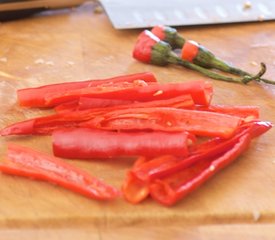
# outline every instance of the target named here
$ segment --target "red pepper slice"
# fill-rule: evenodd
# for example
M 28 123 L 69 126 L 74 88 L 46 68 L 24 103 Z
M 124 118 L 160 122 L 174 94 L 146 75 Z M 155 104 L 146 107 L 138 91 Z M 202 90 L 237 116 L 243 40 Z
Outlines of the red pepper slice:
M 84 159 L 99 158 L 108 158 L 122 156 L 156 156 L 166 154 L 171 154 L 179 156 L 188 156 L 188 147 L 196 140 L 189 133 L 183 132 L 174 133 L 158 132 L 115 132 L 94 130 L 83 128 L 73 128 L 69 129 L 65 129 L 53 132 L 53 147 L 54 155 L 59 157 Z
M 79 124 L 84 127 L 96 128 L 112 130 L 156 130 L 172 132 L 179 131 L 188 131 L 196 135 L 212 137 L 217 137 L 228 138 L 233 135 L 241 123 L 241 118 L 224 114 L 209 112 L 192 110 L 178 109 L 172 108 L 159 107 L 155 108 L 138 108 L 124 109 L 111 112 L 95 118 L 87 122 Z
M 255 106 L 238 106 L 220 105 L 211 105 L 207 106 L 196 106 L 196 108 L 197 110 L 214 112 L 222 113 L 240 117 L 245 119 L 245 121 L 248 121 L 255 120 L 259 119 L 259 115 L 260 115 L 259 111 L 260 111 L 259 107 Z
M 55 109 L 57 112 L 62 113 L 66 111 L 85 110 L 94 108 L 93 109 L 97 110 L 97 108 L 108 108 L 108 112 L 112 109 L 121 109 L 131 107 L 163 106 L 187 109 L 194 109 L 194 103 L 192 97 L 189 95 L 182 95 L 180 96 L 163 100 L 157 100 L 146 102 L 139 102 L 123 100 L 109 99 L 92 98 L 84 97 L 80 97 L 78 101 L 74 101 L 59 105 Z M 115 108 L 109 108 L 113 106 Z
M 75 90 L 68 91 L 65 93 L 60 93 L 56 92 L 47 94 L 45 106 L 55 106 L 63 103 L 72 101 L 77 100 L 81 97 L 103 98 L 106 99 L 115 99 L 145 102 L 145 101 L 162 100 L 183 95 L 190 94 L 196 104 L 203 105 L 209 105 L 212 97 L 213 91 L 212 85 L 210 82 L 202 81 L 190 81 L 192 82 L 178 83 L 173 83 L 159 84 L 153 83 L 146 86 L 141 86 L 109 88 L 100 89 L 95 87 L 84 88 Z
M 88 173 L 73 166 L 60 159 L 35 151 L 29 148 L 9 143 L 6 162 L 0 164 L 0 171 L 9 174 L 19 176 L 28 177 L 32 179 L 42 180 L 50 182 L 93 199 L 104 200 L 110 200 L 120 196 L 120 192 L 115 188 L 106 184 L 100 180 L 88 174 Z
M 135 176 L 132 172 L 131 170 L 126 173 L 126 177 L 122 185 L 122 190 L 124 198 L 129 202 L 133 204 L 136 204 L 140 202 L 149 196 L 149 186 L 146 182 L 142 181 Z M 137 159 L 134 163 L 132 170 L 138 167 L 148 161 L 149 161 L 149 159 L 143 156 L 141 156 L 137 158 Z
M 147 102 L 137 102 L 130 105 L 122 105 L 111 107 L 91 109 L 92 110 L 83 110 L 79 111 L 74 109 L 75 107 L 75 103 L 68 103 L 68 108 L 69 109 L 65 110 L 66 107 L 62 107 L 61 113 L 55 114 L 49 116 L 41 117 L 20 122 L 11 125 L 1 130 L 0 134 L 3 136 L 10 135 L 17 135 L 40 134 L 49 134 L 53 131 L 59 128 L 69 127 L 73 127 L 78 126 L 80 122 L 87 121 L 103 114 L 109 112 L 113 110 L 124 109 L 131 107 L 137 107 L 141 108 L 150 107 L 157 107 L 166 106 L 178 108 L 189 109 L 194 109 L 194 103 L 190 95 L 181 95 L 181 96 L 165 100 L 158 100 Z M 71 106 L 73 108 L 70 110 Z
M 130 172 L 129 171 L 126 175 L 126 179 L 124 181 L 122 187 L 123 197 L 129 202 L 133 204 L 136 204 L 142 201 L 149 196 L 149 185 L 146 183 L 145 183 L 137 178 Z
M 29 88 L 21 89 L 17 91 L 17 95 L 20 106 L 33 107 L 45 107 L 45 96 L 49 93 L 58 93 L 62 94 L 67 91 L 89 87 L 94 87 L 99 85 L 106 84 L 124 82 L 132 82 L 136 80 L 143 80 L 147 82 L 157 82 L 156 78 L 152 73 L 148 72 L 139 73 L 119 76 L 111 78 L 98 80 L 92 80 L 75 82 L 71 82 L 47 85 L 35 88 Z

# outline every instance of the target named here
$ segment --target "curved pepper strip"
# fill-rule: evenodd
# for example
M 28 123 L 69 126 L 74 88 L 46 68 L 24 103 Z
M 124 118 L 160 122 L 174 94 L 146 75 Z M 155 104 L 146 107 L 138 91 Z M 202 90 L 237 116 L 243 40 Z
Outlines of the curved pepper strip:
M 177 97 L 165 100 L 158 100 L 147 102 L 137 102 L 130 105 L 122 105 L 111 107 L 90 109 L 86 110 L 73 110 L 74 108 L 70 111 L 70 109 L 64 110 L 59 113 L 43 117 L 40 117 L 16 123 L 8 126 L 1 130 L 0 133 L 2 136 L 13 135 L 19 135 L 42 134 L 49 134 L 53 131 L 60 128 L 69 127 L 74 127 L 79 126 L 81 122 L 88 121 L 96 117 L 96 116 L 100 116 L 114 110 L 125 109 L 132 107 L 144 108 L 149 107 L 160 107 L 164 106 L 177 108 L 190 109 L 194 109 L 194 103 L 190 95 L 182 95 Z M 72 106 L 68 106 L 69 109 Z
M 17 93 L 18 101 L 21 106 L 32 107 L 45 107 L 45 96 L 49 93 L 58 93 L 62 94 L 70 90 L 79 89 L 89 87 L 93 87 L 104 84 L 108 84 L 126 82 L 132 82 L 136 80 L 142 80 L 146 82 L 157 82 L 156 78 L 152 73 L 148 72 L 142 72 L 144 73 L 139 73 L 119 76 L 111 78 L 97 80 L 93 80 L 74 82 L 67 82 L 42 86 L 35 88 L 27 88 L 18 90 Z
M 187 156 L 189 146 L 192 145 L 195 140 L 194 136 L 188 133 L 184 132 L 173 133 L 159 132 L 122 132 L 102 131 L 83 128 L 71 128 L 67 129 L 63 129 L 53 132 L 53 151 L 55 156 L 66 158 L 91 159 L 92 158 L 109 158 L 123 156 L 139 156 L 139 155 L 151 157 L 166 154 L 172 154 L 178 156 Z
M 25 147 L 9 143 L 6 162 L 0 164 L 0 171 L 8 174 L 25 177 L 38 180 L 42 180 L 50 182 L 93 199 L 102 200 L 111 200 L 120 196 L 120 191 L 113 187 L 104 183 L 86 172 L 75 167 L 62 160 L 33 150 Z
M 150 194 L 155 200 L 164 205 L 169 206 L 174 204 L 199 187 L 204 183 L 210 178 L 237 159 L 248 147 L 253 137 L 255 137 L 261 134 L 270 129 L 271 125 L 267 125 L 259 123 L 252 123 L 249 127 L 244 129 L 242 134 L 236 140 L 232 145 L 230 149 L 224 153 L 215 157 L 211 157 L 207 158 L 202 161 L 199 161 L 189 167 L 168 176 L 164 178 L 157 179 L 150 184 L 149 188 Z

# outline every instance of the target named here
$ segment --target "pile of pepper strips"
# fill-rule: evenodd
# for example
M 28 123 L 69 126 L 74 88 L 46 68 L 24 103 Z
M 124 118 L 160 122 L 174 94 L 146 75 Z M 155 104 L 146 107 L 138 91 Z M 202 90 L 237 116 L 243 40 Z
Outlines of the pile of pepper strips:
M 18 102 L 22 107 L 43 108 L 53 108 L 55 113 L 15 123 L 1 130 L 1 136 L 14 135 L 52 135 L 53 152 L 55 157 L 47 155 L 25 147 L 9 143 L 5 161 L 0 164 L 0 171 L 14 175 L 49 181 L 94 199 L 107 200 L 117 198 L 122 194 L 126 200 L 132 203 L 138 203 L 150 196 L 160 203 L 168 206 L 172 205 L 197 188 L 222 169 L 238 158 L 248 147 L 252 139 L 264 133 L 272 127 L 271 123 L 259 120 L 259 108 L 255 106 L 231 106 L 210 104 L 213 93 L 212 83 L 205 81 L 197 81 L 178 83 L 158 83 L 153 74 L 147 72 L 115 77 L 110 79 L 63 83 L 18 90 Z M 117 189 L 92 176 L 86 172 L 71 165 L 60 158 L 85 159 L 112 158 L 119 162 L 118 157 L 130 157 L 137 157 L 132 167 L 127 173 L 121 189 Z

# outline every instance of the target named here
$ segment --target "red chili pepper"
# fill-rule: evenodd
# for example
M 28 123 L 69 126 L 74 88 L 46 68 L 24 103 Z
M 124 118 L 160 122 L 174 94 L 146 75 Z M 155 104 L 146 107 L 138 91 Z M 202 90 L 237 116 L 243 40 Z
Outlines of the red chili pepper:
M 131 203 L 134 204 L 136 204 L 142 201 L 149 196 L 149 185 L 146 183 L 145 183 L 137 178 L 130 172 L 129 171 L 126 175 L 126 178 L 123 183 L 122 188 L 123 195 L 125 199 L 126 200 Z
M 182 50 L 181 55 L 182 59 L 186 60 L 190 62 L 194 62 L 193 61 L 196 57 L 199 52 L 199 46 L 196 42 L 192 41 L 189 41 L 189 40 L 185 42 L 182 48 Z
M 145 73 L 140 73 L 120 76 L 101 80 L 92 80 L 75 82 L 71 82 L 47 85 L 35 88 L 31 88 L 21 89 L 17 91 L 17 95 L 20 106 L 33 107 L 45 107 L 45 96 L 50 93 L 58 93 L 62 94 L 70 90 L 79 89 L 89 87 L 94 87 L 99 85 L 106 84 L 126 82 L 132 82 L 136 80 L 142 80 L 146 82 L 157 82 L 156 78 L 152 73 L 148 72 L 143 72 Z
M 245 119 L 243 120 L 247 121 L 255 120 L 259 119 L 260 114 L 259 110 L 260 111 L 259 107 L 255 106 L 238 106 L 218 105 L 210 105 L 208 106 L 196 106 L 196 108 L 197 110 L 214 112 L 227 114 L 240 117 Z
M 261 70 L 255 76 L 245 75 L 242 77 L 237 78 L 233 78 L 228 76 L 225 76 L 209 70 L 196 64 L 194 64 L 187 60 L 179 57 L 176 53 L 172 51 L 172 48 L 170 44 L 166 42 L 161 40 L 151 32 L 145 29 L 139 36 L 134 48 L 133 53 L 133 57 L 138 60 L 146 63 L 150 63 L 155 65 L 164 66 L 168 64 L 174 64 L 182 66 L 199 72 L 204 75 L 214 79 L 230 82 L 241 83 L 247 83 L 252 80 L 260 78 L 265 72 L 266 68 L 265 64 L 261 63 Z M 189 51 L 190 47 L 186 49 Z
M 212 97 L 213 91 L 212 85 L 210 82 L 202 81 L 191 81 L 189 82 L 179 83 L 175 83 L 155 84 L 153 83 L 146 86 L 137 86 L 121 87 L 113 88 L 113 87 L 101 89 L 94 87 L 76 90 L 72 90 L 65 93 L 60 94 L 58 93 L 48 94 L 46 98 L 46 106 L 55 106 L 61 104 L 65 102 L 70 102 L 75 100 L 79 100 L 80 97 L 86 97 L 97 98 L 122 100 L 133 101 L 139 101 L 141 102 L 167 99 L 175 97 L 182 95 L 190 94 L 196 104 L 203 105 L 209 105 Z
M 183 172 L 191 170 L 190 173 L 185 173 L 191 176 L 196 171 L 200 171 L 200 168 L 196 169 L 192 168 L 192 166 L 204 166 L 203 163 L 214 159 L 223 155 L 226 155 L 242 137 L 249 134 L 251 138 L 255 138 L 269 130 L 272 126 L 270 122 L 257 121 L 255 122 L 246 123 L 240 127 L 239 132 L 230 139 L 226 139 L 214 138 L 200 144 L 191 146 L 189 152 L 189 157 L 184 158 L 168 155 L 159 156 L 153 159 L 147 158 L 139 158 L 133 168 L 129 172 L 124 182 L 125 187 L 123 190 L 123 194 L 127 196 L 126 199 L 132 203 L 137 203 L 143 200 L 148 194 L 148 188 L 151 183 L 162 181 L 162 179 L 171 178 L 177 178 L 179 172 Z
M 0 131 L 1 136 L 12 135 L 17 135 L 40 134 L 49 134 L 53 131 L 59 128 L 70 127 L 74 127 L 78 126 L 82 122 L 87 121 L 108 112 L 115 110 L 122 109 L 126 109 L 130 107 L 142 108 L 151 107 L 164 107 L 162 106 L 170 107 L 188 109 L 194 109 L 194 103 L 190 95 L 182 95 L 177 97 L 165 100 L 158 100 L 147 102 L 137 102 L 130 105 L 123 105 L 111 107 L 91 109 L 92 110 L 83 110 L 67 109 L 67 111 L 64 110 L 59 113 L 48 116 L 36 118 L 16 123 L 6 127 Z
M 93 199 L 104 200 L 109 200 L 117 197 L 121 194 L 117 189 L 104 183 L 96 178 L 89 175 L 88 173 L 73 166 L 60 159 L 41 153 L 25 147 L 9 143 L 6 162 L 0 164 L 0 171 L 8 174 L 46 181 L 53 183 Z
M 241 118 L 224 114 L 201 111 L 170 108 L 157 107 L 159 108 L 136 108 L 124 109 L 110 112 L 86 122 L 79 124 L 84 127 L 105 129 L 112 130 L 157 130 L 170 132 L 183 131 L 187 131 L 200 136 L 214 137 L 213 136 L 225 138 L 229 138 L 233 135 L 241 123 Z
M 151 181 L 158 178 L 167 176 L 175 173 L 186 168 L 199 161 L 213 157 L 224 153 L 230 150 L 234 144 L 241 136 L 250 131 L 251 137 L 256 137 L 260 135 L 269 130 L 273 126 L 268 122 L 258 121 L 256 122 L 252 122 L 248 124 L 244 124 L 240 127 L 239 132 L 232 137 L 228 139 L 214 138 L 200 144 L 190 146 L 189 151 L 189 156 L 185 158 L 177 158 L 173 156 L 168 157 L 166 156 L 161 156 L 150 160 L 145 162 L 132 170 L 132 174 L 138 179 L 145 182 Z M 253 127 L 250 126 L 253 125 Z
M 93 109 L 97 110 L 97 108 L 108 108 L 106 112 L 112 109 L 122 109 L 132 107 L 145 107 L 149 106 L 152 107 L 155 105 L 156 107 L 163 106 L 187 109 L 194 109 L 194 103 L 192 97 L 189 95 L 183 95 L 169 99 L 152 101 L 148 102 L 139 102 L 123 100 L 109 99 L 90 98 L 86 97 L 81 97 L 78 102 L 76 101 L 71 102 L 59 105 L 55 108 L 56 111 L 61 113 L 65 111 L 85 110 L 89 109 Z M 115 108 L 109 108 L 113 106 Z
M 152 28 L 151 32 L 161 40 L 169 43 L 173 49 L 178 48 L 182 48 L 183 44 L 185 43 L 185 39 L 183 38 L 178 34 L 176 29 L 168 26 L 159 25 Z
M 117 132 L 93 130 L 84 128 L 72 128 L 70 129 L 66 129 L 55 131 L 53 134 L 53 151 L 55 156 L 66 158 L 91 159 L 92 158 L 109 158 L 121 156 L 156 156 L 166 154 L 171 154 L 179 156 L 188 156 L 188 148 L 195 140 L 193 136 L 185 132 L 172 133 L 160 132 Z
M 171 52 L 171 46 L 167 43 L 162 41 L 148 30 L 144 30 L 138 37 L 138 38 L 133 51 L 133 57 L 138 60 L 146 63 L 150 63 L 158 65 L 165 65 L 169 63 L 168 59 Z
M 174 204 L 181 199 L 199 187 L 218 172 L 234 161 L 241 154 L 246 150 L 252 138 L 256 136 L 261 133 L 263 133 L 269 129 L 271 125 L 267 125 L 256 123 L 255 124 L 251 124 L 249 128 L 244 128 L 242 134 L 232 142 L 231 148 L 222 154 L 218 154 L 214 157 L 210 156 L 206 158 L 202 161 L 198 161 L 194 164 L 190 166 L 168 176 L 164 178 L 157 179 L 150 184 L 149 188 L 150 194 L 154 199 L 163 204 L 168 206 Z
M 101 108 L 114 106 L 125 105 L 133 103 L 135 103 L 134 101 L 130 101 L 117 99 L 110 99 L 94 98 L 84 97 L 80 97 L 79 100 L 75 100 L 58 105 L 54 108 L 56 112 L 60 113 L 64 113 L 66 111 L 70 111 L 83 110 L 95 108 Z
M 152 28 L 151 32 L 157 37 L 161 40 L 170 44 L 173 49 L 182 49 L 182 59 L 185 59 L 190 62 L 194 62 L 197 65 L 206 68 L 213 68 L 218 69 L 222 71 L 241 76 L 251 76 L 251 74 L 233 66 L 220 59 L 217 57 L 205 47 L 196 43 L 197 42 L 187 40 L 182 37 L 177 31 L 176 29 L 168 26 L 159 25 Z M 275 84 L 275 82 L 271 80 L 260 78 L 253 80 L 264 82 L 270 84 Z M 244 79 L 244 83 L 246 82 Z
M 131 170 L 126 173 L 126 177 L 122 185 L 122 190 L 124 198 L 129 202 L 133 204 L 136 204 L 140 202 L 149 196 L 149 186 L 147 182 L 142 181 L 135 177 Z M 132 170 L 138 167 L 148 161 L 149 161 L 149 159 L 143 156 L 142 156 L 137 158 L 137 159 L 134 163 Z

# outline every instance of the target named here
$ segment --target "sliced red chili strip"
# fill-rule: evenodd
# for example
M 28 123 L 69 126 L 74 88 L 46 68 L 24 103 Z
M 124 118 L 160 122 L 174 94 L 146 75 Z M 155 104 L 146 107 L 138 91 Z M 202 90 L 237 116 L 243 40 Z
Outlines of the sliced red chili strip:
M 124 198 L 129 202 L 133 204 L 136 204 L 142 201 L 149 196 L 149 185 L 146 183 L 145 183 L 137 178 L 130 172 L 128 172 L 122 186 L 122 190 Z
M 104 183 L 86 172 L 71 165 L 60 159 L 41 153 L 25 147 L 13 144 L 8 145 L 7 157 L 6 162 L 0 164 L 0 171 L 9 174 L 26 177 L 33 179 L 48 181 L 91 198 L 101 200 L 109 200 L 117 197 L 121 194 L 117 189 Z
M 126 75 L 105 79 L 97 80 L 93 80 L 74 82 L 61 83 L 48 85 L 43 86 L 35 88 L 29 88 L 21 89 L 17 91 L 17 95 L 20 106 L 33 107 L 45 107 L 45 96 L 50 93 L 58 93 L 62 94 L 70 90 L 79 89 L 89 87 L 93 87 L 104 84 L 116 83 L 123 82 L 132 82 L 136 80 L 142 80 L 148 82 L 157 82 L 156 78 L 152 73 L 148 72 L 144 72 L 142 73 L 138 73 L 134 74 Z
M 204 111 L 208 111 L 222 113 L 231 115 L 241 117 L 245 119 L 250 121 L 259 119 L 260 111 L 259 107 L 255 106 L 239 106 L 219 105 L 210 105 L 208 106 L 196 106 L 196 109 L 199 110 Z
M 147 102 L 137 102 L 130 105 L 122 105 L 110 107 L 102 108 L 97 108 L 89 110 L 84 110 L 78 111 L 77 109 L 73 110 L 74 108 L 79 108 L 74 105 L 76 104 L 70 102 L 67 111 L 64 106 L 60 113 L 47 116 L 32 119 L 10 125 L 1 130 L 0 134 L 3 136 L 10 135 L 18 135 L 41 134 L 49 134 L 53 131 L 59 128 L 69 127 L 73 127 L 78 126 L 80 122 L 87 121 L 103 114 L 109 112 L 113 110 L 124 109 L 131 107 L 137 107 L 141 108 L 152 107 L 157 107 L 166 106 L 178 108 L 189 109 L 194 109 L 194 103 L 190 95 L 183 95 L 177 97 L 165 100 L 158 100 Z M 71 108 L 71 104 L 73 104 L 73 109 L 69 110 Z
M 151 107 L 156 106 L 171 107 L 187 109 L 194 109 L 194 102 L 192 98 L 189 94 L 182 95 L 168 99 L 162 100 L 157 100 L 146 102 L 139 102 L 115 99 L 104 99 L 96 98 L 80 97 L 78 101 L 73 101 L 59 105 L 54 109 L 59 113 L 63 113 L 66 111 L 70 111 L 83 110 L 92 109 L 97 110 L 97 108 L 108 108 L 106 112 L 111 110 L 128 108 L 131 107 Z
M 191 110 L 159 107 L 157 108 L 138 108 L 124 109 L 111 112 L 87 122 L 84 122 L 80 125 L 84 127 L 97 128 L 112 130 L 156 130 L 173 132 L 178 131 L 188 131 L 194 134 L 202 136 L 227 138 L 233 135 L 241 122 L 241 118 L 224 114 L 210 112 Z
M 81 97 L 87 97 L 109 99 L 117 99 L 131 101 L 138 101 L 142 102 L 167 99 L 178 96 L 183 95 L 190 94 L 192 97 L 195 104 L 204 105 L 209 105 L 212 97 L 213 91 L 212 85 L 210 82 L 200 81 L 190 81 L 192 82 L 178 83 L 171 83 L 161 84 L 153 83 L 146 86 L 140 86 L 118 87 L 108 87 L 101 89 L 94 87 L 85 88 L 74 90 L 68 91 L 65 93 L 47 93 L 45 106 L 55 106 L 63 103 L 72 101 L 77 100 Z
M 84 128 L 74 128 L 70 129 L 65 129 L 53 132 L 53 147 L 54 155 L 59 157 L 84 159 L 99 158 L 108 158 L 122 156 L 137 156 L 141 155 L 146 156 L 156 156 L 166 154 L 171 154 L 179 156 L 188 156 L 188 147 L 193 143 L 194 139 L 190 134 L 183 132 L 174 133 L 158 132 L 117 132 L 93 130 Z

